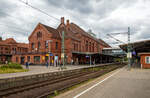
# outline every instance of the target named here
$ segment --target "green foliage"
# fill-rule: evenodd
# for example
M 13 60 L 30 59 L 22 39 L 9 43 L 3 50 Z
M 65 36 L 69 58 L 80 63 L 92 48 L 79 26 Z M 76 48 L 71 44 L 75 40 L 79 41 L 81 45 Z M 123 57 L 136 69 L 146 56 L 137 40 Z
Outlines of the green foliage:
M 54 92 L 55 97 L 56 96 L 58 95 L 58 91 L 56 89 Z
M 27 72 L 29 70 L 25 69 L 15 69 L 5 68 L 1 69 L 3 68 L 0 68 L 0 74 L 6 73 L 10 73 L 23 72 Z
M 2 64 L 1 60 L 0 63 L 1 64 Z
M 7 64 L 1 66 L 0 69 L 8 69 L 6 68 L 13 69 L 23 69 L 23 67 L 19 64 L 15 63 L 11 63 L 11 62 Z
M 121 58 L 117 58 L 116 57 L 115 62 L 121 62 Z
M 16 63 L 12 63 L 10 62 L 7 64 L 3 64 L 5 65 L 0 66 L 0 74 L 5 73 L 13 73 L 20 72 L 24 72 L 29 71 L 27 69 L 23 69 L 23 68 L 20 64 Z
M 128 61 L 128 58 L 126 57 L 125 56 L 124 61 Z

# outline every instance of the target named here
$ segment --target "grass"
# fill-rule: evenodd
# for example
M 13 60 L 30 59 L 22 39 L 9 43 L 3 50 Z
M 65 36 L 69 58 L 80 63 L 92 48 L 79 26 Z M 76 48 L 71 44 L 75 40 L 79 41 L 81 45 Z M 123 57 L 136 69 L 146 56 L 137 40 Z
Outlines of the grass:
M 7 64 L 2 64 L 4 65 L 0 66 L 0 74 L 9 73 L 23 72 L 29 71 L 27 69 L 23 69 L 23 67 L 19 64 L 15 63 L 11 63 L 11 62 Z
M 14 69 L 10 68 L 2 69 L 0 67 L 0 74 L 8 73 L 12 73 L 23 72 L 27 72 L 29 70 L 27 69 Z

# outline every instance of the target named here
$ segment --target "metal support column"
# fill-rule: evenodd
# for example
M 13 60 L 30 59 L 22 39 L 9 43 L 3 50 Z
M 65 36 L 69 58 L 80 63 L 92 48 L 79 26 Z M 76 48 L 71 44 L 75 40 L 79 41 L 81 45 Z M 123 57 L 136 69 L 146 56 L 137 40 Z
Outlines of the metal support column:
M 91 65 L 91 54 L 90 56 L 90 67 Z
M 62 31 L 62 52 L 61 56 L 63 63 L 63 69 L 65 65 L 65 53 L 64 49 L 65 49 L 64 41 L 65 37 L 64 39 L 65 35 L 64 33 L 66 32 Z
M 128 67 L 130 70 L 131 66 L 131 57 L 129 56 L 132 56 L 131 52 L 130 39 L 130 27 L 128 27 L 128 48 L 127 46 L 128 50 Z

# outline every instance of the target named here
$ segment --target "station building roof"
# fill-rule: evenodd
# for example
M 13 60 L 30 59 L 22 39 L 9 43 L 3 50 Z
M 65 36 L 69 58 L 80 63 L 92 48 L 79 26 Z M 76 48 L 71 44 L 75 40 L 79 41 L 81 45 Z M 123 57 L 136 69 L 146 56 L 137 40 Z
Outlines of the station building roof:
M 140 53 L 146 53 L 150 52 L 150 40 L 142 40 L 144 41 L 139 41 L 131 43 L 130 42 L 131 48 L 131 50 L 136 52 L 137 54 Z M 127 48 L 128 44 L 122 44 L 124 45 L 120 45 L 120 48 L 127 52 Z

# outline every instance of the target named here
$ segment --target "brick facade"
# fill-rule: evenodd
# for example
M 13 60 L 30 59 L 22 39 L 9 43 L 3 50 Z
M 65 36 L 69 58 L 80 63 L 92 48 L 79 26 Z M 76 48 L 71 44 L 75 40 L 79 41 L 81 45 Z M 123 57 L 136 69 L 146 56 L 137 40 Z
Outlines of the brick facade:
M 2 40 L 2 37 L 0 37 L 0 62 L 5 63 L 5 61 L 11 61 L 12 57 L 13 54 L 20 53 L 27 53 L 28 51 L 28 44 L 22 43 L 17 43 L 13 38 L 9 38 L 5 40 Z
M 140 60 L 141 64 L 141 68 L 150 68 L 150 57 L 150 53 L 139 53 L 141 58 Z M 146 57 L 148 57 L 149 58 L 149 62 L 146 62 Z
M 49 58 L 48 55 L 50 52 L 52 53 L 51 58 L 51 62 L 54 63 L 56 59 L 57 61 L 57 62 L 61 63 L 61 55 L 62 51 L 61 47 L 62 43 L 62 33 L 64 30 L 65 34 L 65 57 L 65 62 L 67 63 L 71 63 L 72 59 L 75 62 L 85 63 L 87 60 L 86 56 L 91 54 L 102 53 L 102 48 L 110 47 L 107 43 L 92 36 L 86 32 L 74 23 L 69 23 L 69 20 L 66 21 L 66 23 L 65 25 L 64 17 L 61 18 L 61 22 L 60 24 L 56 29 L 45 25 L 40 23 L 39 23 L 31 34 L 28 39 L 29 41 L 29 49 L 28 53 L 17 54 L 13 56 L 12 60 L 15 62 L 23 63 L 27 61 L 34 64 L 45 64 L 45 63 L 48 59 Z M 15 59 L 17 58 L 21 59 L 19 60 Z

